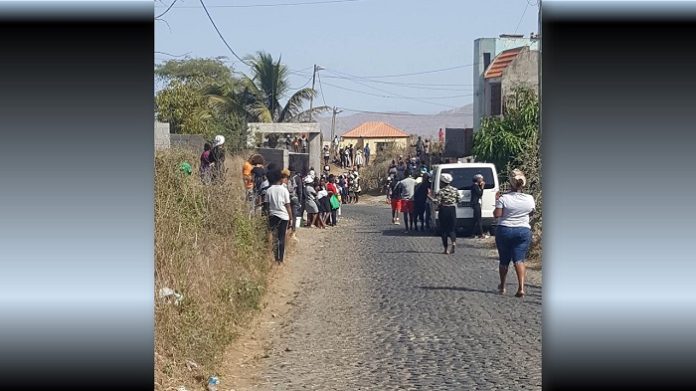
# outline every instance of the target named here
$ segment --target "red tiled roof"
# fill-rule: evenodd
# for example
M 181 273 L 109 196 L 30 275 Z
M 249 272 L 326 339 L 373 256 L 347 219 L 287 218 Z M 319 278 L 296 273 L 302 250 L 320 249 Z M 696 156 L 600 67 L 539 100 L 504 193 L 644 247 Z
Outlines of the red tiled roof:
M 522 51 L 527 48 L 526 46 L 522 47 L 511 49 L 504 51 L 497 56 L 495 58 L 486 70 L 484 74 L 484 78 L 487 79 L 501 77 L 504 70 L 517 56 Z
M 366 122 L 345 133 L 342 137 L 349 138 L 404 138 L 409 137 L 409 134 L 391 125 L 384 122 Z

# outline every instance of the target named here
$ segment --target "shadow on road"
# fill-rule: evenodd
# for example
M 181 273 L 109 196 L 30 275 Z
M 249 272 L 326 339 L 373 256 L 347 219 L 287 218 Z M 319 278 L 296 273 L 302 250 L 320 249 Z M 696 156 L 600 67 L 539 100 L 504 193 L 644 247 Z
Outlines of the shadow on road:
M 417 287 L 424 290 L 431 290 L 435 291 L 440 290 L 459 291 L 468 292 L 473 292 L 491 294 L 498 295 L 498 292 L 495 290 L 486 290 L 476 289 L 464 287 L 443 287 L 423 286 Z
M 419 289 L 435 291 L 442 290 L 454 291 L 482 293 L 495 295 L 500 296 L 497 290 L 494 289 L 488 290 L 477 289 L 464 287 L 445 286 L 441 287 L 427 286 L 418 286 Z M 529 292 L 528 288 L 533 287 L 532 285 L 526 285 L 526 293 L 525 298 L 529 298 L 531 297 L 540 299 L 541 295 Z M 536 300 L 525 300 L 530 303 L 541 305 L 541 302 Z M 515 296 L 508 292 L 507 294 L 502 296 Z

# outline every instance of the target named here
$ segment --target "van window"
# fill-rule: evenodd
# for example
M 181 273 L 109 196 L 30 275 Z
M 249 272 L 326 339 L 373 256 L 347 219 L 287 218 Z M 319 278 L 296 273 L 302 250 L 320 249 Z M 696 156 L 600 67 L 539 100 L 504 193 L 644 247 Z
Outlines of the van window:
M 493 171 L 491 168 L 485 167 L 459 167 L 457 168 L 443 168 L 440 173 L 449 173 L 453 178 L 451 185 L 461 190 L 465 190 L 471 187 L 473 183 L 472 179 L 475 174 L 482 174 L 486 183 L 485 189 L 490 189 L 494 188 L 495 183 Z

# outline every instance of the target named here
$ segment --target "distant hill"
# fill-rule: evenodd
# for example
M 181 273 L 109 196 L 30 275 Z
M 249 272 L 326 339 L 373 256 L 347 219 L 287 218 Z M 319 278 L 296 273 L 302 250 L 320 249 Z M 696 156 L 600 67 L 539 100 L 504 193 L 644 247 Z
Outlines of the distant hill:
M 465 128 L 473 126 L 473 103 L 465 106 L 431 115 L 416 115 L 409 113 L 387 114 L 359 113 L 349 114 L 345 112 L 338 114 L 336 118 L 336 135 L 340 135 L 365 122 L 372 121 L 381 121 L 386 122 L 409 133 L 427 137 L 437 137 L 438 129 L 448 127 Z M 317 118 L 325 138 L 330 137 L 331 127 L 331 115 L 322 115 Z

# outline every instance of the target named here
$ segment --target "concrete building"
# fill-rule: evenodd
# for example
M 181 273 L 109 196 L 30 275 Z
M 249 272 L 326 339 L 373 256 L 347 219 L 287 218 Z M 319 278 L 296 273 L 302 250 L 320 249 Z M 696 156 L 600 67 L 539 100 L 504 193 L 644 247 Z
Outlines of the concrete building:
M 339 145 L 342 147 L 352 145 L 358 148 L 364 148 L 365 144 L 369 143 L 370 147 L 371 159 L 379 154 L 381 150 L 389 145 L 393 145 L 399 147 L 404 147 L 408 146 L 410 135 L 402 130 L 384 122 L 366 122 L 343 134 Z
M 501 35 L 497 38 L 480 38 L 474 41 L 474 48 L 473 85 L 474 89 L 473 112 L 474 132 L 479 129 L 481 119 L 484 115 L 485 105 L 485 95 L 484 97 L 485 83 L 484 74 L 492 62 L 498 55 L 507 50 L 523 47 L 529 47 L 530 50 L 539 50 L 539 41 L 537 37 L 532 35 L 528 38 L 521 35 Z
M 252 148 L 259 147 L 259 141 L 265 135 L 273 133 L 284 135 L 288 134 L 292 135 L 297 134 L 306 135 L 308 142 L 308 148 L 307 153 L 292 153 L 286 150 L 285 152 L 272 151 L 268 148 L 260 148 L 259 151 L 263 151 L 267 154 L 274 152 L 281 154 L 282 158 L 277 158 L 274 153 L 270 160 L 278 159 L 283 162 L 284 167 L 299 165 L 302 167 L 294 167 L 300 170 L 312 167 L 318 170 L 322 166 L 322 145 L 320 124 L 314 122 L 312 123 L 248 123 L 248 132 L 247 147 Z M 280 145 L 276 149 L 282 149 Z
M 538 95 L 538 66 L 539 52 L 535 50 L 531 50 L 527 47 L 522 47 L 504 51 L 495 58 L 484 74 L 484 105 L 483 116 L 495 116 L 503 114 L 505 99 L 512 91 L 516 86 L 524 86 L 533 89 Z
M 163 123 L 155 120 L 154 128 L 154 132 L 155 150 L 169 149 L 171 144 L 170 139 L 170 127 L 169 123 Z

